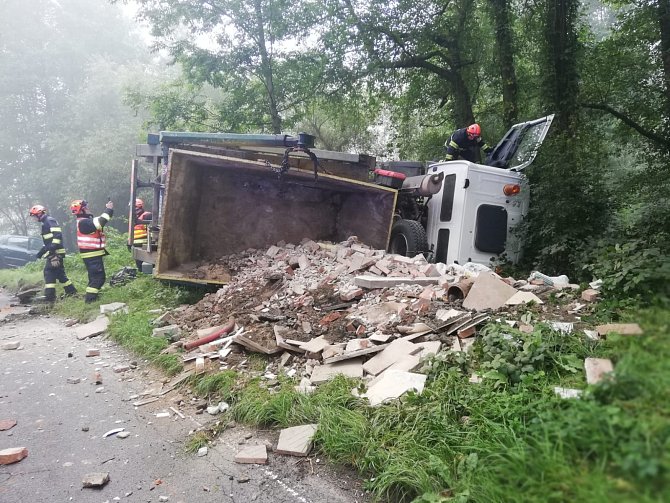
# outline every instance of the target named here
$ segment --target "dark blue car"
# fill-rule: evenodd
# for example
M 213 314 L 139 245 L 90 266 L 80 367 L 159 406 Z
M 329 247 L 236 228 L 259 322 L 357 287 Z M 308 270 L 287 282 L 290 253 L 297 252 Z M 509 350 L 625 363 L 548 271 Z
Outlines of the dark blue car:
M 0 268 L 13 268 L 20 267 L 26 264 L 37 260 L 36 255 L 41 248 L 43 243 L 41 238 L 18 235 L 0 235 Z

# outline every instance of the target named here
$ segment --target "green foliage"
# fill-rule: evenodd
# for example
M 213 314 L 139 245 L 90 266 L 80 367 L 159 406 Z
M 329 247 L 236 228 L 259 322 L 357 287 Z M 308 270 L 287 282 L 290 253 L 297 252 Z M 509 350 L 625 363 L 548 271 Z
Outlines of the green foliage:
M 659 301 L 667 301 L 670 297 L 670 258 L 667 253 L 667 244 L 670 240 L 662 236 L 658 236 L 658 241 L 653 243 L 640 239 L 633 239 L 619 243 L 613 243 L 603 240 L 594 247 L 588 262 L 584 267 L 596 278 L 603 280 L 602 291 L 611 298 L 636 298 L 647 304 Z
M 140 18 L 149 22 L 158 47 L 167 50 L 182 67 L 187 81 L 198 86 L 206 84 L 223 91 L 223 99 L 216 100 L 220 109 L 215 113 L 220 121 L 235 130 L 253 129 L 281 133 L 285 122 L 292 125 L 299 117 L 300 109 L 297 105 L 312 97 L 320 86 L 323 70 L 323 58 L 319 51 L 305 49 L 304 38 L 318 18 L 319 7 L 316 3 L 306 0 L 297 3 L 283 0 L 260 0 L 252 7 L 238 0 L 220 0 L 210 3 L 193 0 L 140 0 L 138 4 Z M 196 115 L 186 121 L 191 125 L 197 116 L 203 124 L 210 112 L 192 101 L 191 111 Z M 289 22 L 292 16 L 285 15 L 292 10 L 300 11 L 300 23 Z M 196 42 L 201 37 L 207 37 L 216 43 L 206 45 Z M 188 36 L 174 37 L 177 31 L 184 31 Z M 175 116 L 168 116 L 165 120 L 175 122 Z M 301 45 L 304 49 L 300 51 L 292 49 Z M 178 99 L 179 104 L 189 100 Z
M 582 365 L 582 360 L 587 351 L 587 346 L 572 338 L 567 338 L 562 334 L 545 326 L 539 326 L 529 335 L 502 325 L 488 325 L 482 332 L 481 340 L 476 344 L 475 352 L 479 367 L 479 371 L 485 379 L 492 379 L 496 385 L 515 384 L 540 379 L 546 375 L 550 377 L 558 377 L 564 373 L 577 373 Z
M 231 370 L 209 375 L 198 376 L 195 380 L 193 388 L 196 393 L 202 396 L 219 398 L 225 400 L 231 399 L 233 388 L 236 383 L 237 374 Z

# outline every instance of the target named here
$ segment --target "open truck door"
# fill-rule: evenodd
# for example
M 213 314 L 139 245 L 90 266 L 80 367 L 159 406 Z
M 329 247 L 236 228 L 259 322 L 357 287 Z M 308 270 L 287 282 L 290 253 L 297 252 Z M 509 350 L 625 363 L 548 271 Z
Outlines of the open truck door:
M 542 118 L 513 125 L 488 155 L 484 164 L 489 166 L 516 171 L 522 171 L 533 162 L 554 118 L 553 114 Z

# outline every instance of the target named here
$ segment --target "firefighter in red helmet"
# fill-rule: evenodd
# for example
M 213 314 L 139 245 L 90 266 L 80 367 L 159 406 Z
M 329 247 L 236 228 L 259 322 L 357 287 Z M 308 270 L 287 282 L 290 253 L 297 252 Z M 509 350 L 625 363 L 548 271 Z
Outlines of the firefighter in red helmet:
M 65 295 L 74 295 L 78 292 L 67 276 L 64 267 L 64 259 L 66 251 L 63 246 L 62 241 L 62 230 L 59 224 L 53 217 L 49 216 L 46 208 L 41 205 L 34 205 L 29 211 L 29 216 L 33 218 L 41 224 L 41 236 L 43 240 L 43 246 L 37 254 L 37 258 L 41 258 L 46 255 L 46 261 L 43 273 L 45 285 L 44 294 L 44 300 L 47 302 L 54 302 L 56 298 L 56 281 L 62 283 L 64 287 Z
M 133 246 L 140 248 L 146 247 L 148 240 L 148 236 L 149 226 L 152 220 L 152 213 L 144 210 L 144 203 L 142 199 L 137 198 L 135 201 L 134 210 L 133 241 Z M 138 271 L 141 272 L 142 268 L 142 260 L 135 260 Z
M 106 239 L 103 228 L 113 216 L 113 201 L 107 201 L 105 212 L 96 218 L 89 212 L 88 203 L 84 200 L 74 200 L 69 208 L 77 220 L 77 244 L 88 273 L 88 284 L 86 289 L 85 302 L 90 303 L 97 300 L 99 292 L 106 279 L 103 257 L 108 254 L 106 247 Z
M 492 147 L 483 142 L 481 135 L 481 127 L 477 124 L 473 124 L 468 127 L 456 130 L 445 143 L 446 155 L 446 161 L 462 159 L 472 162 L 479 162 L 479 148 L 483 149 L 486 154 L 492 151 Z

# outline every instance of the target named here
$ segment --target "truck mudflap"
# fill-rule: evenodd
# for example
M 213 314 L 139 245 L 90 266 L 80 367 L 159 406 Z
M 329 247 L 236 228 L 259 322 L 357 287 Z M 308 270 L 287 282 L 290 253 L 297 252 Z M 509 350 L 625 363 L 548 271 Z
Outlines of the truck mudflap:
M 172 149 L 170 153 L 168 175 L 166 181 L 161 231 L 159 239 L 155 276 L 162 279 L 199 283 L 224 284 L 229 279 L 215 268 L 203 266 L 218 263 L 221 258 L 250 248 L 263 249 L 281 241 L 297 244 L 304 240 L 339 242 L 356 235 L 361 242 L 378 249 L 387 249 L 397 194 L 396 190 L 370 183 L 320 173 L 317 182 L 311 172 L 292 169 L 278 177 L 276 167 L 269 163 L 188 150 Z

